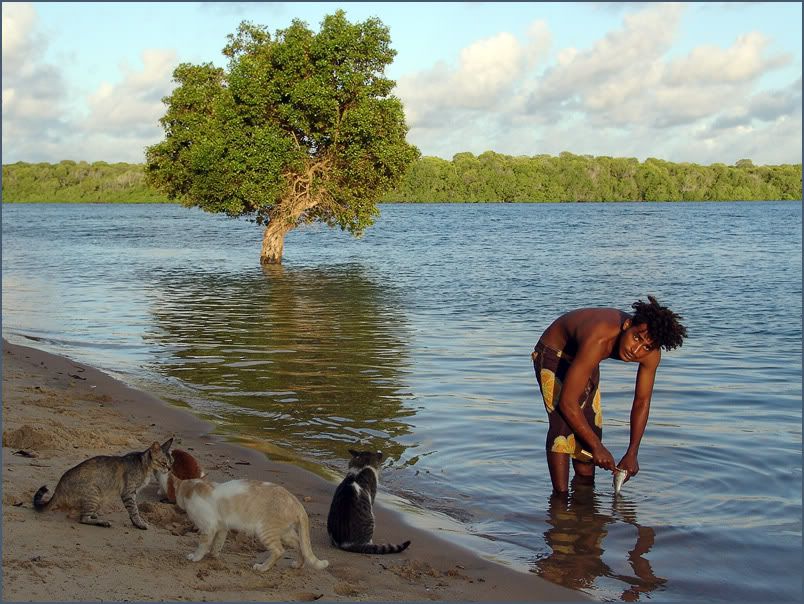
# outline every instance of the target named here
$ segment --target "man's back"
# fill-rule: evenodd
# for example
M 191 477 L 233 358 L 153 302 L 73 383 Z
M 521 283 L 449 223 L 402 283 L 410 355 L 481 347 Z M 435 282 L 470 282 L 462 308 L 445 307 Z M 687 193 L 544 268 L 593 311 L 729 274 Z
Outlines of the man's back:
M 605 348 L 610 352 L 625 320 L 632 316 L 614 308 L 583 308 L 571 311 L 557 318 L 545 331 L 542 337 L 544 343 L 571 356 L 575 356 L 578 350 L 584 343 L 596 340 L 605 342 Z

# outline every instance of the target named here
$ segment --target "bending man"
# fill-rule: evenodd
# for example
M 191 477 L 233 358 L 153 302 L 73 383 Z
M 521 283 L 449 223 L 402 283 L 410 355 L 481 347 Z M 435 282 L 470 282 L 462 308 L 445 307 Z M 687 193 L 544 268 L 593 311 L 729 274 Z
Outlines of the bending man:
M 593 481 L 595 466 L 611 471 L 618 467 L 628 472 L 626 481 L 639 472 L 638 450 L 647 422 L 656 371 L 661 359 L 661 349 L 670 350 L 681 346 L 687 329 L 679 323 L 680 316 L 660 305 L 654 297 L 649 295 L 648 302 L 638 301 L 633 304 L 634 313 L 630 314 L 613 308 L 584 308 L 571 311 L 559 317 L 543 333 L 532 354 L 535 371 L 549 419 L 546 447 L 547 460 L 554 493 L 567 493 L 569 478 L 569 460 L 572 455 L 575 475 Z M 628 449 L 618 464 L 602 442 L 602 418 L 599 387 L 599 363 L 608 358 L 638 364 L 634 396 L 630 417 L 630 440 Z M 581 453 L 582 450 L 591 454 L 591 458 Z

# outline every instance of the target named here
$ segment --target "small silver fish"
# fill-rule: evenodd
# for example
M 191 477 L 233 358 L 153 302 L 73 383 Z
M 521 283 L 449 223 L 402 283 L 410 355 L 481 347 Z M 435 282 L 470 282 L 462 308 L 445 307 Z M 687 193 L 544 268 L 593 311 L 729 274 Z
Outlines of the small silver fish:
M 623 484 L 628 474 L 627 470 L 621 469 L 616 469 L 613 476 L 613 485 L 615 494 L 619 494 Z

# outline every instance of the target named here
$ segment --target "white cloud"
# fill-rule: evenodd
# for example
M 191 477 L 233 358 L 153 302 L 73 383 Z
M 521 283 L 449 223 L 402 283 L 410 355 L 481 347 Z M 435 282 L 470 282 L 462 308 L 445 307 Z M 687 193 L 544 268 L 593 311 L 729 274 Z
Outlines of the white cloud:
M 4 67 L 9 60 L 15 68 L 19 66 L 24 52 L 33 46 L 32 34 L 37 18 L 33 5 L 17 3 L 3 3 L 2 12 L 2 47 Z
M 81 142 L 84 158 L 90 156 L 93 160 L 120 161 L 135 163 L 144 163 L 144 148 L 161 140 L 163 132 L 158 120 L 164 115 L 166 107 L 160 100 L 171 92 L 173 85 L 171 78 L 177 62 L 176 52 L 172 50 L 161 50 L 147 49 L 141 53 L 142 69 L 136 69 L 125 63 L 121 64 L 122 79 L 118 83 L 103 82 L 87 99 L 88 115 L 78 122 L 83 134 Z
M 552 36 L 545 21 L 534 21 L 527 29 L 522 42 L 509 32 L 502 32 L 474 43 L 460 51 L 454 67 L 441 60 L 428 69 L 399 78 L 395 93 L 404 101 L 407 123 L 411 130 L 409 138 L 430 154 L 451 155 L 450 151 L 475 150 L 479 152 L 492 148 L 500 128 L 498 121 L 510 119 L 515 106 L 522 103 L 517 91 L 523 80 L 543 64 L 552 43 Z
M 158 141 L 162 133 L 158 120 L 166 110 L 160 100 L 172 89 L 171 76 L 177 61 L 175 50 L 144 50 L 141 55 L 143 66 L 139 70 L 123 63 L 120 67 L 122 78 L 118 83 L 105 82 L 87 98 L 83 115 L 78 114 L 69 102 L 71 92 L 58 64 L 46 60 L 47 38 L 41 33 L 38 16 L 33 5 L 26 3 L 3 3 L 3 17 L 3 147 L 4 161 L 56 162 L 66 159 L 93 161 L 124 161 L 138 163 L 144 161 L 144 147 Z
M 480 41 L 461 51 L 460 58 L 460 67 L 457 73 L 451 78 L 452 92 L 465 107 L 482 108 L 492 102 L 514 82 L 521 73 L 525 57 L 523 48 L 512 34 L 504 32 L 493 37 Z
M 662 57 L 671 47 L 684 9 L 675 3 L 656 6 L 624 18 L 624 27 L 605 36 L 588 50 L 562 49 L 556 65 L 547 70 L 530 95 L 527 110 L 532 113 L 546 111 L 552 114 L 560 114 L 564 109 L 589 111 L 593 113 L 610 113 L 608 118 L 619 122 L 625 119 L 638 119 L 642 111 L 638 104 L 658 82 L 662 71 L 657 68 Z
M 223 2 L 200 2 L 199 5 L 202 9 L 220 15 L 226 15 L 247 16 L 257 8 L 264 9 L 269 9 L 276 14 L 286 14 L 287 2 L 251 2 L 225 1 Z
M 666 82 L 670 85 L 683 85 L 693 83 L 737 83 L 751 80 L 774 68 L 787 64 L 790 60 L 789 55 L 763 56 L 763 52 L 770 42 L 767 37 L 758 32 L 751 32 L 739 37 L 732 47 L 724 49 L 709 45 L 697 47 L 687 57 L 669 64 Z
M 706 128 L 699 132 L 697 138 L 687 137 L 687 147 L 682 150 L 691 157 L 690 161 L 705 163 L 722 162 L 730 165 L 742 158 L 752 159 L 755 164 L 801 163 L 802 129 L 801 112 L 797 114 L 782 116 L 770 123 L 739 124 L 729 128 L 718 129 Z
M 537 20 L 530 25 L 526 33 L 528 39 L 528 43 L 526 48 L 527 60 L 527 67 L 532 70 L 541 64 L 547 56 L 552 44 L 552 34 L 546 21 L 541 20 Z
M 802 108 L 801 77 L 783 89 L 766 91 L 747 97 L 744 103 L 738 104 L 731 110 L 720 114 L 698 133 L 698 138 L 704 140 L 715 140 L 720 138 L 732 141 L 741 138 L 745 139 L 742 145 L 751 144 L 755 146 L 755 141 L 749 141 L 751 137 L 758 136 L 758 141 L 764 137 L 763 133 L 769 132 L 780 135 L 775 148 L 781 143 L 785 145 L 787 140 L 798 141 L 799 148 L 801 143 L 801 114 Z M 773 152 L 778 155 L 778 148 Z M 792 129 L 797 125 L 799 130 Z
M 730 162 L 749 156 L 757 163 L 801 162 L 801 80 L 774 92 L 758 88 L 762 77 L 790 63 L 790 55 L 770 52 L 772 40 L 757 31 L 746 31 L 725 48 L 705 44 L 691 49 L 685 56 L 674 57 L 670 54 L 680 38 L 686 6 L 674 3 L 637 5 L 638 10 L 624 15 L 621 27 L 605 34 L 587 48 L 554 48 L 554 61 L 549 65 L 509 61 L 512 77 L 500 77 L 506 86 L 487 86 L 481 124 L 466 97 L 460 95 L 465 52 L 459 68 L 451 70 L 443 63 L 400 82 L 398 93 L 404 101 L 411 128 L 410 139 L 426 153 L 449 158 L 454 151 L 465 150 L 477 153 L 490 149 L 503 153 L 532 155 L 565 151 L 581 154 L 630 156 L 642 159 L 653 156 L 673 161 Z M 547 23 L 534 24 L 535 40 L 550 40 Z M 471 49 L 480 52 L 485 46 L 477 43 Z
M 410 140 L 426 154 L 448 158 L 460 151 L 509 153 L 531 155 L 569 151 L 580 154 L 657 157 L 673 161 L 732 162 L 748 156 L 757 163 L 801 162 L 801 78 L 772 90 L 767 89 L 768 74 L 787 73 L 794 58 L 776 50 L 777 40 L 748 26 L 727 45 L 698 45 L 682 55 L 674 54 L 689 16 L 694 18 L 700 11 L 681 4 L 627 3 L 598 3 L 597 8 L 623 14 L 621 24 L 584 46 L 556 48 L 548 21 L 523 22 L 521 35 L 503 31 L 473 43 L 419 71 L 399 77 L 395 93 L 404 101 Z M 160 100 L 172 90 L 171 74 L 179 59 L 173 50 L 144 50 L 138 65 L 120 64 L 119 78 L 109 78 L 89 94 L 76 94 L 62 67 L 73 59 L 54 54 L 32 3 L 3 3 L 3 161 L 58 161 L 63 159 L 143 162 L 143 148 L 162 139 L 158 121 L 166 109 Z M 207 12 L 228 8 L 211 3 Z
M 114 84 L 105 82 L 88 98 L 89 116 L 83 123 L 83 127 L 89 132 L 100 132 L 110 136 L 126 136 L 137 135 L 147 143 L 157 141 L 162 131 L 157 120 L 165 113 L 165 107 L 160 100 L 171 92 L 172 86 L 171 77 L 178 60 L 174 50 L 145 50 L 142 54 L 143 69 L 137 71 L 124 63 L 121 67 L 124 76 L 121 82 Z
M 510 95 L 515 84 L 525 75 L 527 67 L 542 58 L 549 43 L 549 34 L 544 23 L 534 23 L 528 33 L 528 45 L 523 45 L 512 33 L 504 32 L 478 41 L 460 51 L 457 67 L 451 67 L 440 61 L 430 69 L 399 78 L 396 91 L 405 103 L 408 125 L 412 128 L 440 127 L 462 121 L 463 109 L 496 112 Z
M 70 131 L 65 117 L 66 87 L 63 76 L 56 66 L 46 63 L 43 57 L 47 47 L 47 40 L 37 33 L 38 16 L 33 6 L 27 3 L 2 3 L 2 15 L 3 59 L 2 63 L 3 141 L 4 156 L 23 157 L 26 150 L 42 147 L 57 148 L 59 140 Z
M 801 114 L 802 108 L 802 78 L 800 77 L 785 89 L 773 90 L 759 93 L 750 98 L 748 105 L 748 113 L 755 119 L 766 121 L 771 121 L 781 117 L 794 117 Z

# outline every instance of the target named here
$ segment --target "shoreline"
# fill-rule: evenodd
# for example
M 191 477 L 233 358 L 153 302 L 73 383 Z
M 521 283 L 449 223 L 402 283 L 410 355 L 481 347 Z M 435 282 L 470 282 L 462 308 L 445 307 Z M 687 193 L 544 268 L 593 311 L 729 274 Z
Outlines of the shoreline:
M 778 203 L 783 202 L 802 203 L 803 199 L 718 199 L 716 200 L 583 200 L 573 201 L 569 200 L 561 201 L 548 200 L 530 201 L 380 201 L 376 205 L 498 205 L 575 204 L 663 204 L 718 203 Z M 126 205 L 171 205 L 182 206 L 178 201 L 105 201 L 89 200 L 33 201 L 29 200 L 17 201 L 2 200 L 3 205 L 27 205 L 38 204 L 42 205 L 63 204 Z
M 382 504 L 382 491 L 375 506 L 376 523 L 375 542 L 397 543 L 410 538 L 412 545 L 402 554 L 383 556 L 352 554 L 331 547 L 326 532 L 326 515 L 335 484 L 295 464 L 271 460 L 263 453 L 212 434 L 213 425 L 87 365 L 31 347 L 14 344 L 3 339 L 3 599 L 19 601 L 70 600 L 313 601 L 590 601 L 586 594 L 557 586 L 535 575 L 514 570 L 407 522 L 403 513 Z M 301 500 L 310 517 L 313 551 L 331 564 L 322 571 L 289 568 L 290 551 L 271 570 L 260 574 L 250 566 L 265 556 L 253 538 L 231 534 L 219 558 L 190 563 L 184 556 L 196 546 L 197 537 L 182 511 L 157 499 L 153 480 L 138 496 L 139 510 L 151 529 L 142 532 L 133 527 L 120 500 L 106 505 L 102 512 L 113 524 L 109 529 L 79 524 L 62 511 L 34 512 L 31 501 L 36 488 L 46 483 L 52 491 L 63 472 L 93 455 L 116 455 L 145 448 L 154 440 L 161 442 L 174 435 L 174 447 L 191 451 L 206 469 L 211 480 L 220 482 L 236 478 L 250 478 L 280 483 Z M 22 450 L 36 457 L 20 455 Z

